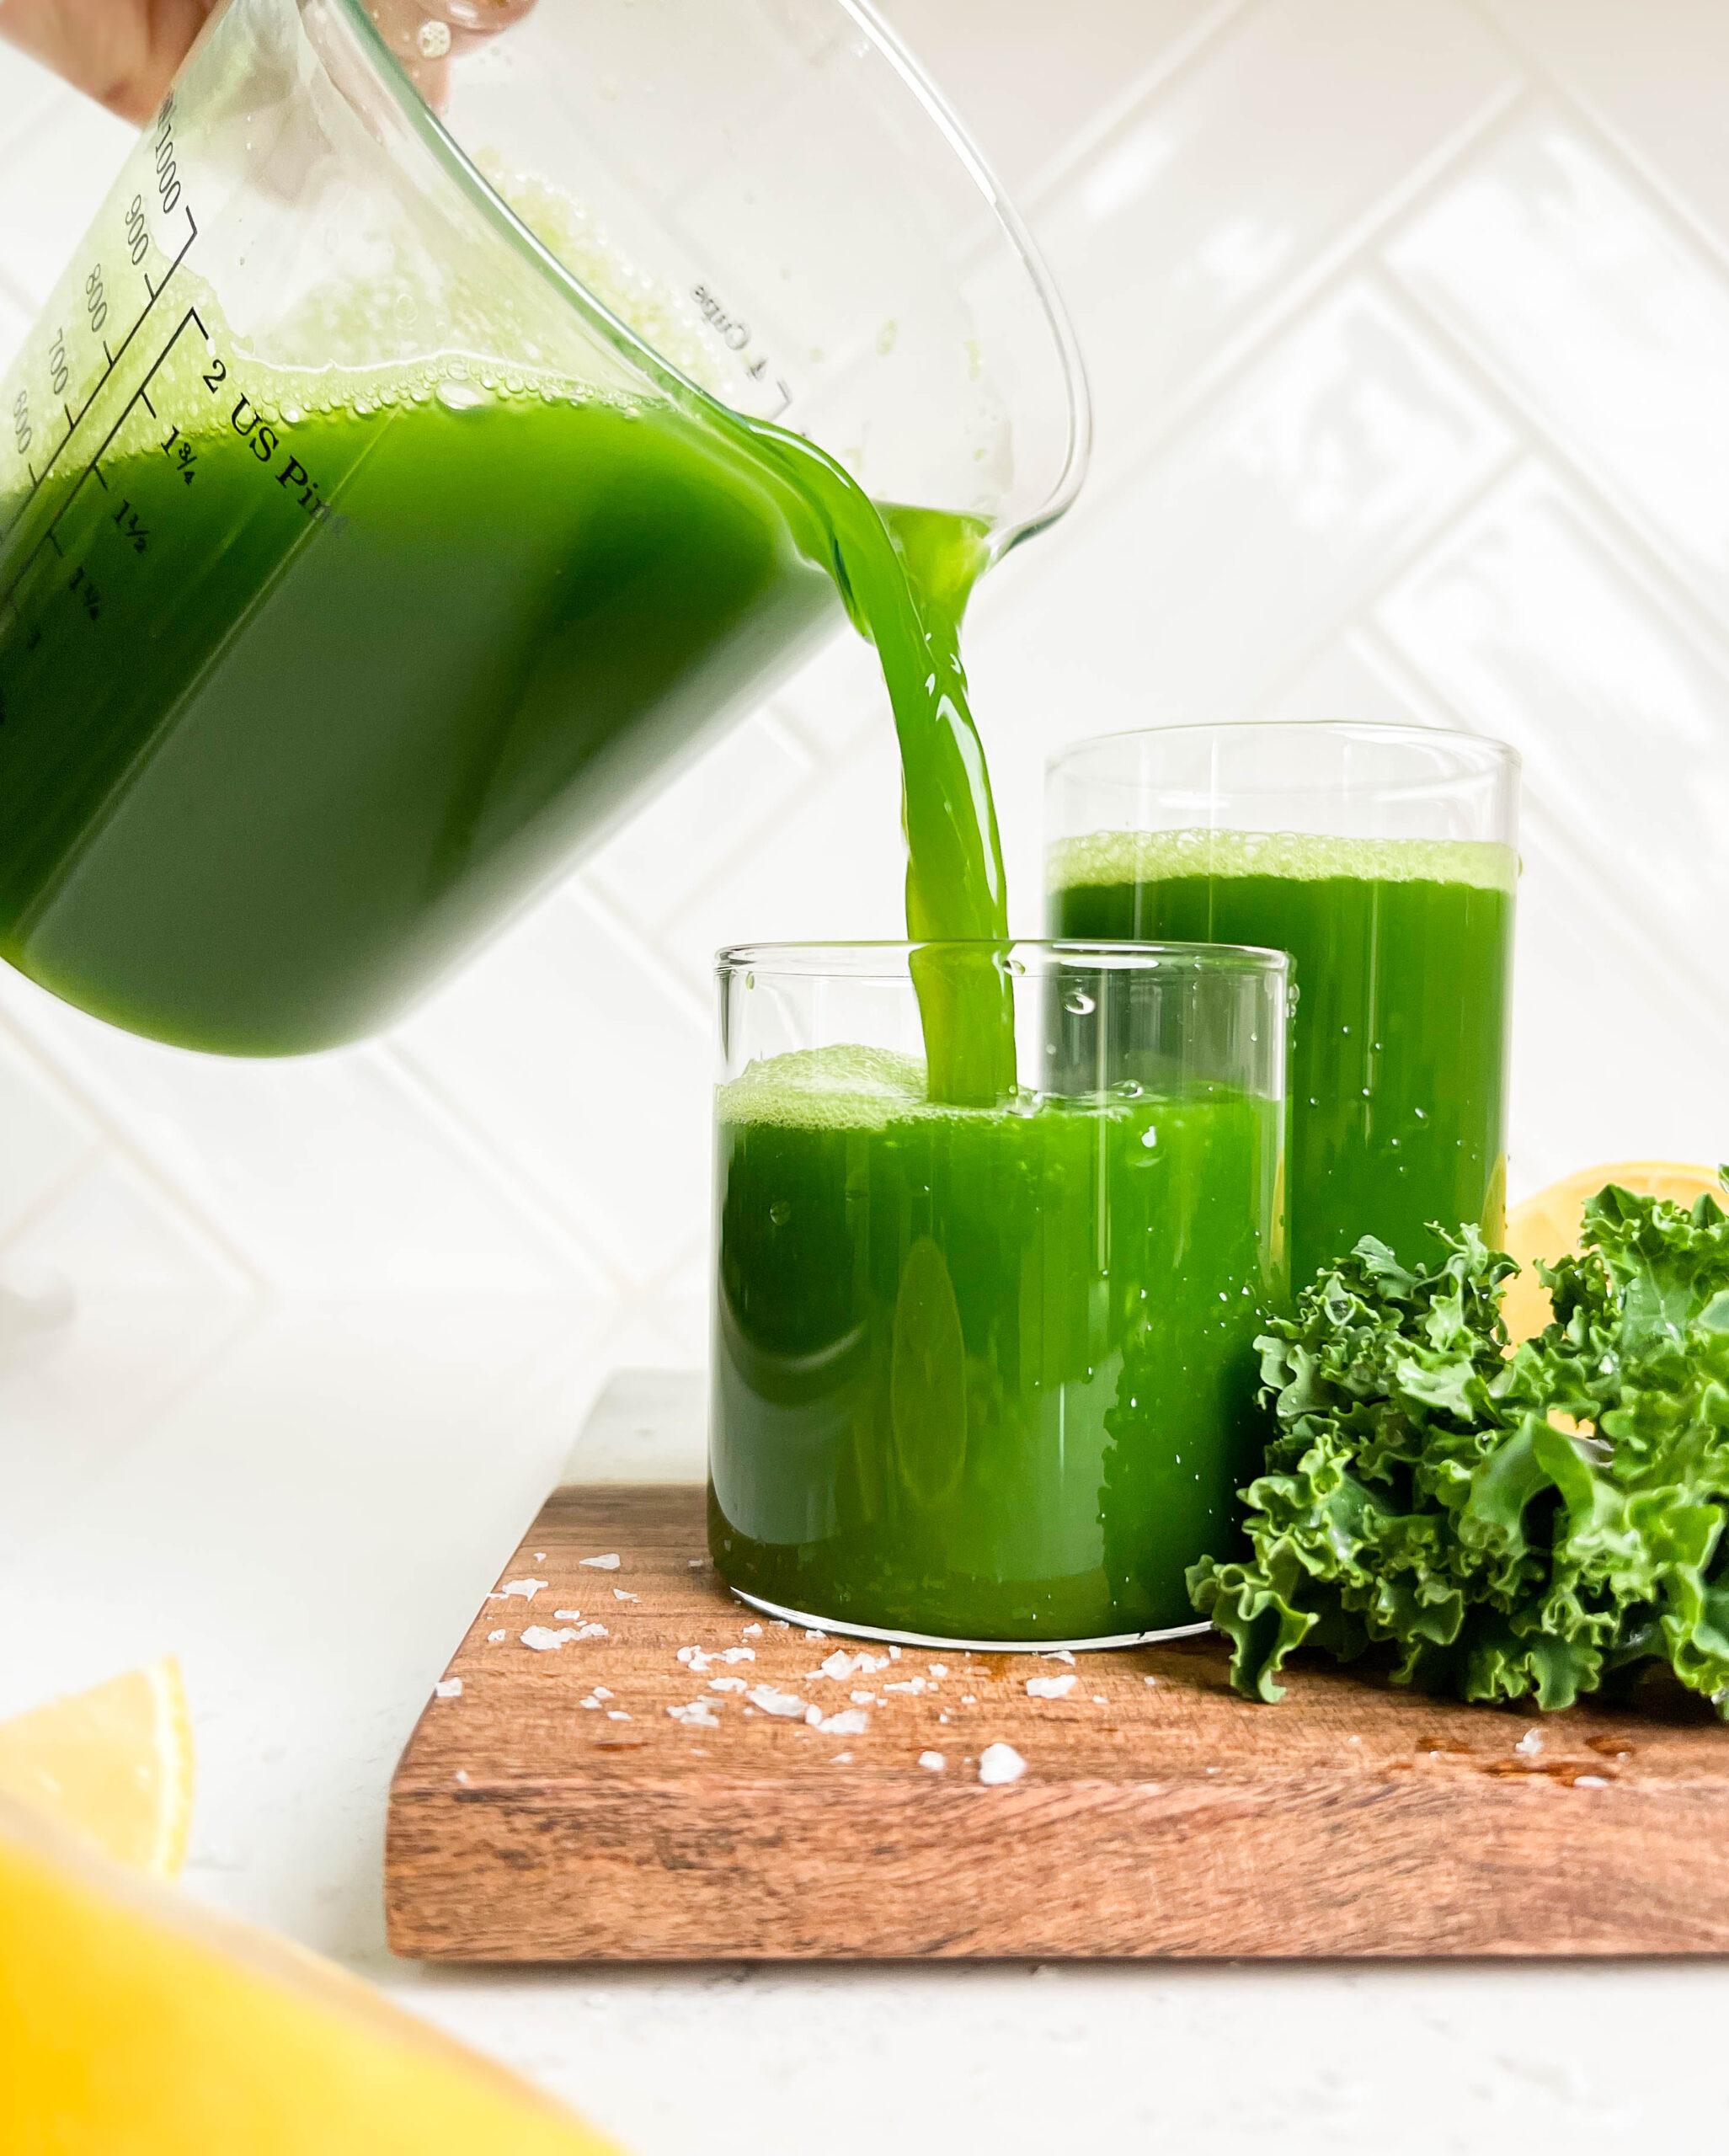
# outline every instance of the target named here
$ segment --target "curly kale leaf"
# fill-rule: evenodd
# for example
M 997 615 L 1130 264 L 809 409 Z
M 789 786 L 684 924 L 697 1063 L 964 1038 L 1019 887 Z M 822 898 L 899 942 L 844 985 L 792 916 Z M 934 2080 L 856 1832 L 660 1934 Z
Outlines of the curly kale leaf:
M 1395 1651 L 1395 1681 L 1481 1700 L 1531 1699 L 1551 1709 L 1658 1660 L 1729 1716 L 1729 1554 L 1723 1532 L 1729 1494 L 1729 1218 L 1710 1196 L 1687 1209 L 1609 1186 L 1587 1205 L 1582 1254 L 1540 1269 L 1552 1299 L 1554 1322 L 1511 1353 L 1499 1310 L 1503 1284 L 1518 1268 L 1470 1230 L 1436 1234 L 1443 1256 L 1429 1272 L 1411 1272 L 1372 1238 L 1311 1285 L 1261 1342 L 1262 1398 L 1275 1422 L 1262 1475 L 1246 1490 L 1248 1554 L 1191 1568 L 1195 1606 L 1233 1641 L 1232 1678 L 1245 1693 L 1277 1701 L 1283 1665 L 1299 1645 L 1349 1660 L 1382 1643 Z

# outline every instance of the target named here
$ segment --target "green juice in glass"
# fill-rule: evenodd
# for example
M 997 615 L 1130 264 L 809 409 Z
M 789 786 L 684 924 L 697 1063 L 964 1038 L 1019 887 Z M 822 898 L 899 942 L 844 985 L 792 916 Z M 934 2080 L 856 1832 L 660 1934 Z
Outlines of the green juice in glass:
M 718 1267 L 711 1465 L 711 1548 L 723 1578 L 768 1605 L 851 1625 L 959 1641 L 1091 1641 L 1193 1623 L 1182 1572 L 1202 1552 L 1233 1547 L 1236 1489 L 1252 1473 L 1264 1433 L 1253 1404 L 1255 1336 L 1282 1287 L 1276 1221 L 1277 1106 L 1219 1088 L 959 1109 L 931 1103 L 921 1065 L 883 1051 L 846 1048 L 791 1053 L 753 1064 L 718 1095 Z
M 1492 842 L 1337 839 L 1281 833 L 1177 830 L 1101 833 L 1059 842 L 1049 862 L 1051 932 L 1070 937 L 1230 940 L 1285 949 L 1296 960 L 1290 1091 L 1289 1210 L 1293 1281 L 1299 1285 L 1372 1234 L 1411 1264 L 1432 1255 L 1427 1224 L 1478 1223 L 1492 1241 L 1503 1228 L 1505 1091 L 1516 863 L 1510 849 Z

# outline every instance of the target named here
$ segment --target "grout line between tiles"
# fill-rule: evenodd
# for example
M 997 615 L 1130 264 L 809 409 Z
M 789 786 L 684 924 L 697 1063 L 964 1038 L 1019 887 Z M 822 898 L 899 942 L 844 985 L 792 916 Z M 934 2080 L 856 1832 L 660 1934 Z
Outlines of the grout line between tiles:
M 523 1219 L 567 1259 L 574 1258 L 614 1294 L 633 1284 L 599 1245 L 591 1241 L 563 1208 L 550 1201 L 529 1170 L 493 1138 L 408 1043 L 389 1037 L 370 1045 L 370 1054 L 382 1062 L 474 1166 L 481 1169 Z
M 1625 906 L 1614 906 L 1614 910 L 1646 968 L 1662 979 L 1729 1043 L 1729 1027 L 1720 1026 L 1713 1016 L 1721 995 L 1721 984 L 1705 972 L 1694 972 L 1684 954 L 1679 958 L 1668 938 L 1644 926 L 1637 915 Z M 1377 664 L 1409 700 L 1446 726 L 1481 735 L 1483 731 L 1419 671 L 1401 646 L 1375 619 L 1365 618 L 1354 631 Z M 1587 843 L 1568 835 L 1543 796 L 1522 789 L 1520 825 L 1538 831 L 1545 857 L 1578 893 L 1600 903 L 1605 883 L 1613 888 L 1614 869 L 1593 883 L 1574 868 Z
M 1096 466 L 1083 497 L 1087 518 L 1104 513 L 1155 463 L 1172 452 L 1180 440 L 1227 401 L 1283 339 L 1299 329 L 1299 316 L 1316 314 L 1374 261 L 1387 231 L 1416 215 L 1454 183 L 1460 168 L 1512 123 L 1529 100 L 1528 85 L 1517 79 L 1502 84 L 1481 108 L 1315 254 L 1221 344 L 1218 355 L 1171 398 L 1161 417 L 1122 444 L 1107 472 Z M 986 611 L 990 588 L 988 578 L 980 588 Z
M 45 1080 L 70 1097 L 99 1134 L 105 1145 L 139 1177 L 193 1241 L 204 1245 L 210 1257 L 239 1274 L 241 1283 L 259 1299 L 269 1298 L 275 1285 L 226 1230 L 166 1176 L 86 1083 L 76 1078 L 10 1017 L 0 1013 L 0 1029 Z
M 1720 270 L 1729 275 L 1729 237 L 1694 210 L 1684 192 L 1664 175 L 1598 105 L 1590 91 L 1555 62 L 1543 48 L 1521 36 L 1482 0 L 1460 0 L 1513 63 L 1540 79 L 1544 93 L 1565 109 L 1570 121 L 1591 137 L 1597 149 L 1623 168 L 1622 176 L 1647 199 L 1647 205 L 1676 219 L 1690 237 L 1716 258 Z
M 1729 678 L 1729 625 L 1712 611 L 1691 575 L 1684 569 L 1641 510 L 1621 498 L 1613 483 L 1593 474 L 1588 456 L 1548 424 L 1540 404 L 1528 401 L 1519 388 L 1462 328 L 1436 311 L 1400 277 L 1390 264 L 1383 261 L 1364 268 L 1378 291 L 1413 331 L 1451 366 L 1502 423 L 1526 437 L 1545 469 L 1588 510 L 1593 536 L 1621 570 L 1678 629 L 1690 636 L 1717 670 Z
M 1096 113 L 1013 193 L 1017 205 L 1030 221 L 1126 120 L 1152 96 L 1163 94 L 1252 12 L 1271 4 L 1273 0 L 1217 0 L 1217 5 L 1192 24 L 1099 112 Z

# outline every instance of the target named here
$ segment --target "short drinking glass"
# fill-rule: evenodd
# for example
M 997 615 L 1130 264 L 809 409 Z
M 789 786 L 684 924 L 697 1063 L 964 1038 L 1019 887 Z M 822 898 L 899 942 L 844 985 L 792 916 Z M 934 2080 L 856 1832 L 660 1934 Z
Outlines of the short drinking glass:
M 1098 1645 L 1192 1624 L 1183 1572 L 1198 1558 L 1235 1547 L 1238 1492 L 1260 1456 L 1254 1337 L 1286 1291 L 1282 1207 L 1288 969 L 1283 953 L 1224 947 L 1029 943 L 756 947 L 721 953 L 715 1331 L 710 1450 L 710 1548 L 721 1577 L 769 1613 L 853 1632 L 947 1644 Z M 945 966 L 997 969 L 1014 1014 L 1016 1077 L 999 1100 L 958 1107 L 930 1101 L 921 1053 L 921 995 Z

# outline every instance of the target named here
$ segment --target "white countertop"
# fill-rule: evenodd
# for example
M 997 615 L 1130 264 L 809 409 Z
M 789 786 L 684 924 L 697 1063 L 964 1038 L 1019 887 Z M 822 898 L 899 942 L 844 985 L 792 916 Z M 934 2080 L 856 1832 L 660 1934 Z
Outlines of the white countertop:
M 88 1305 L 63 1324 L 0 1350 L 0 1714 L 170 1650 L 184 1666 L 200 1753 L 189 1890 L 341 1958 L 419 2009 L 568 2097 L 642 2156 L 824 2156 L 977 2148 L 1016 2156 L 1110 2142 L 1298 2155 L 1475 2151 L 1500 2141 L 1524 2153 L 1615 2148 L 1715 2119 L 1729 1973 L 1721 1966 L 1027 1967 L 428 1972 L 389 1960 L 382 1944 L 378 1886 L 384 1794 L 396 1756 L 446 1657 L 559 1468 L 608 1372 L 604 1333 L 583 1310 L 538 1303 L 287 1305 L 268 1310 L 141 1299 Z

